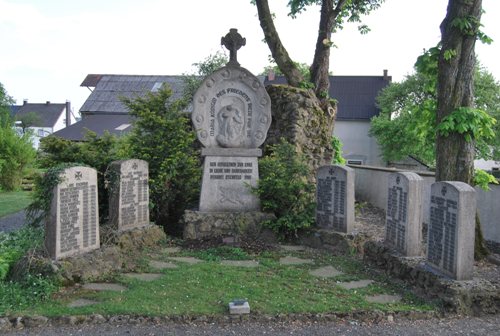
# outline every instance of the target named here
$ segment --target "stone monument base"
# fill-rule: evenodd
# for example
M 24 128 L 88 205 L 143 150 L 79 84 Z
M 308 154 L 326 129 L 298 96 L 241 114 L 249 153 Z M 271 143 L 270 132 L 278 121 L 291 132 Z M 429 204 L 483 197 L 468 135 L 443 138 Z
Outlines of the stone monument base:
M 222 236 L 258 235 L 262 230 L 261 223 L 267 220 L 271 220 L 275 218 L 273 214 L 257 211 L 235 212 L 207 212 L 186 210 L 183 217 L 184 226 L 183 239 L 198 239 Z

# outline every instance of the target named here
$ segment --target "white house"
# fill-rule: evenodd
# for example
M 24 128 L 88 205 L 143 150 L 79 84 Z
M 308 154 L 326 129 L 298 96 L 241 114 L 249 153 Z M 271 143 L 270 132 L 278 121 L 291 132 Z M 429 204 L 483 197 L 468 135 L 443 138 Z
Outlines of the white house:
M 22 105 L 14 105 L 11 107 L 12 115 L 15 121 L 17 132 L 23 132 L 23 120 L 26 122 L 27 116 L 34 115 L 27 127 L 33 134 L 32 138 L 34 148 L 38 149 L 40 141 L 43 138 L 76 122 L 76 119 L 71 109 L 71 105 L 69 101 L 62 103 L 52 103 L 48 101 L 45 103 L 28 103 L 28 100 L 24 100 Z

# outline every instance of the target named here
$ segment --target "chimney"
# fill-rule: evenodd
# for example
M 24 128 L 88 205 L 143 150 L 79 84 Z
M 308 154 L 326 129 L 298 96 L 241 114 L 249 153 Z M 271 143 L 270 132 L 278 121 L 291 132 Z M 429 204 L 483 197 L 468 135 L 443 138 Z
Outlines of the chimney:
M 270 69 L 268 73 L 268 80 L 270 81 L 274 81 L 275 79 L 275 72 L 272 70 L 274 69 Z
M 23 105 L 29 104 L 28 103 L 28 99 L 23 99 Z
M 388 81 L 389 80 L 388 71 L 389 70 L 385 69 L 383 71 L 383 77 L 384 81 Z
M 50 101 L 46 101 L 46 105 L 49 105 L 50 103 Z
M 69 100 L 66 100 L 66 127 L 70 126 L 71 124 L 71 104 Z

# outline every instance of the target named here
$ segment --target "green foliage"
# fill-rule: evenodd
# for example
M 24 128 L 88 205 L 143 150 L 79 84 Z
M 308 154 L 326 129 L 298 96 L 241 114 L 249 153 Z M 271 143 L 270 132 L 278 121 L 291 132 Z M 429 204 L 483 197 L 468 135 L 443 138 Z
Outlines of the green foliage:
M 51 203 L 53 196 L 53 190 L 61 181 L 61 174 L 64 169 L 75 166 L 83 165 L 85 164 L 77 163 L 66 162 L 62 163 L 59 163 L 47 169 L 46 172 L 35 177 L 35 188 L 32 195 L 33 201 L 27 208 L 26 213 L 27 222 L 32 226 L 37 226 L 44 225 L 50 214 Z
M 495 135 L 492 127 L 496 124 L 496 120 L 483 111 L 483 110 L 465 107 L 460 107 L 442 119 L 437 128 L 438 132 L 445 137 L 450 135 L 450 133 L 455 132 L 465 135 L 466 140 L 469 141 L 482 138 L 486 140 L 493 139 Z
M 108 202 L 109 194 L 105 182 L 105 173 L 110 163 L 116 160 L 130 158 L 126 137 L 117 137 L 106 132 L 99 138 L 94 132 L 88 131 L 85 137 L 85 141 L 81 142 L 75 142 L 53 136 L 46 137 L 41 140 L 39 161 L 41 168 L 48 168 L 55 167 L 55 171 L 62 167 L 67 168 L 69 163 L 73 165 L 82 165 L 91 167 L 97 170 L 98 186 L 99 215 L 101 222 L 106 223 L 108 216 Z M 37 182 L 37 189 L 45 188 L 43 183 L 39 179 Z M 34 200 L 38 199 L 38 195 L 36 195 Z M 39 196 L 43 198 L 43 194 Z
M 342 165 L 346 163 L 346 160 L 343 158 L 342 153 L 342 147 L 343 145 L 341 141 L 338 137 L 334 136 L 332 136 L 331 142 L 333 150 L 332 164 L 338 164 Z
M 336 18 L 335 23 L 333 26 L 333 32 L 342 30 L 345 22 L 361 22 L 361 17 L 367 15 L 374 10 L 378 9 L 385 0 L 353 0 L 351 1 L 346 1 L 344 5 L 340 10 L 339 14 Z M 289 0 L 288 5 L 290 8 L 289 16 L 294 18 L 300 13 L 305 11 L 308 6 L 315 5 L 321 5 L 322 0 Z M 361 24 L 358 29 L 362 34 L 368 32 L 369 28 L 365 25 Z M 340 1 L 337 0 L 332 1 L 332 6 L 336 7 Z
M 9 96 L 1 82 L 0 85 L 0 128 L 10 127 L 12 125 L 12 121 L 10 115 L 10 107 L 14 102 L 13 97 Z
M 28 249 L 38 247 L 43 245 L 43 229 L 36 229 L 26 226 L 17 231 L 9 233 L 0 233 L 0 281 L 6 280 L 5 279 L 11 266 L 17 262 L 26 252 Z
M 418 59 L 415 65 L 416 72 L 399 83 L 394 83 L 383 89 L 377 98 L 377 103 L 381 110 L 380 115 L 372 119 L 370 133 L 375 136 L 381 147 L 384 159 L 390 161 L 398 160 L 410 155 L 415 156 L 432 167 L 435 163 L 436 113 L 437 109 L 437 64 L 441 48 L 435 47 L 426 51 Z M 475 140 L 477 158 L 492 159 L 500 159 L 500 125 L 492 119 L 500 117 L 500 85 L 489 72 L 478 66 L 474 78 L 474 109 L 459 109 L 451 116 L 445 119 L 443 124 L 437 127 L 447 134 L 452 130 L 465 133 Z
M 202 81 L 209 75 L 220 68 L 224 66 L 228 63 L 228 59 L 222 52 L 217 52 L 213 55 L 209 55 L 208 57 L 201 61 L 193 64 L 196 70 L 189 74 L 184 74 L 184 99 L 191 100 L 193 96 L 196 92 Z
M 480 19 L 474 16 L 468 16 L 464 17 L 456 17 L 451 21 L 451 26 L 459 29 L 462 34 L 468 36 L 474 36 L 483 43 L 488 44 L 492 44 L 493 40 L 483 32 L 479 29 L 484 26 L 481 24 Z
M 475 169 L 475 171 L 473 181 L 475 186 L 479 186 L 482 189 L 486 191 L 490 190 L 489 184 L 498 184 L 498 181 L 496 177 L 492 175 L 481 169 Z
M 0 127 L 0 188 L 6 191 L 11 191 L 19 189 L 23 176 L 27 174 L 32 165 L 35 161 L 36 156 L 36 152 L 32 146 L 31 140 L 29 134 L 18 135 L 10 125 L 6 127 Z
M 260 176 L 257 188 L 253 188 L 253 192 L 259 196 L 261 201 L 263 210 L 273 212 L 277 217 L 276 221 L 268 222 L 267 225 L 276 232 L 286 237 L 295 236 L 299 230 L 308 228 L 314 223 L 314 185 L 307 181 L 310 172 L 303 156 L 296 153 L 294 146 L 282 139 L 279 144 L 271 146 L 269 155 L 260 160 L 259 164 Z
M 170 233 L 179 233 L 180 228 L 177 224 L 185 209 L 194 206 L 199 196 L 201 173 L 199 157 L 194 145 L 195 135 L 187 115 L 183 112 L 187 105 L 187 100 L 169 101 L 172 93 L 170 87 L 164 86 L 158 91 L 136 99 L 123 99 L 131 114 L 137 118 L 130 136 L 129 142 L 132 157 L 144 160 L 149 163 L 149 174 L 150 198 L 153 204 L 151 215 L 158 225 L 165 226 Z

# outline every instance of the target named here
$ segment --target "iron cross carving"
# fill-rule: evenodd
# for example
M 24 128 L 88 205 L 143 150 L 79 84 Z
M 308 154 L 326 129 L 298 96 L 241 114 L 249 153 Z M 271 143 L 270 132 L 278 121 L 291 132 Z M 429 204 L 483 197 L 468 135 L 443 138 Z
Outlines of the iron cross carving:
M 240 65 L 237 60 L 237 52 L 241 47 L 246 45 L 246 39 L 241 36 L 235 28 L 231 28 L 228 34 L 221 38 L 221 45 L 224 45 L 230 52 L 230 59 L 227 65 L 233 65 L 238 66 Z

